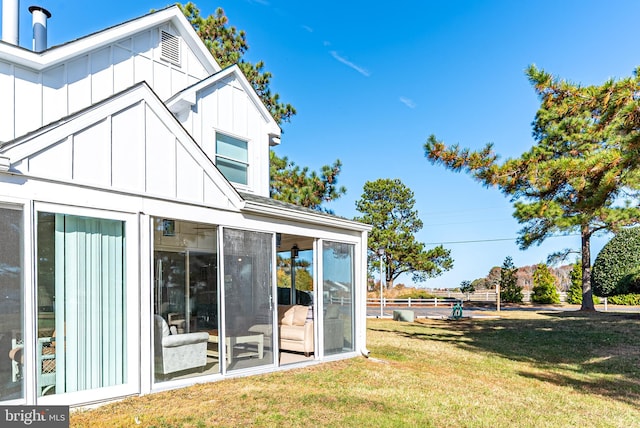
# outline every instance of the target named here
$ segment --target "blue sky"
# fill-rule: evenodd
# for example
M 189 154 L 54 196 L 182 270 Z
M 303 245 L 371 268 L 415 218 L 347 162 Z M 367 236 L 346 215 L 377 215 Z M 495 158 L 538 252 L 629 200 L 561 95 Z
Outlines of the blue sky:
M 425 161 L 423 145 L 430 133 L 449 143 L 478 149 L 491 141 L 502 158 L 516 157 L 532 146 L 531 124 L 539 103 L 523 72 L 530 63 L 568 80 L 585 84 L 599 84 L 610 78 L 628 77 L 640 62 L 636 43 L 640 2 L 633 0 L 464 1 L 460 0 L 375 2 L 367 1 L 333 1 L 225 0 L 196 2 L 205 16 L 222 6 L 233 26 L 246 31 L 250 47 L 248 61 L 265 60 L 265 69 L 273 73 L 272 89 L 299 111 L 284 128 L 284 135 L 276 153 L 315 170 L 340 158 L 344 166 L 339 179 L 349 193 L 329 206 L 336 214 L 352 219 L 365 182 L 383 178 L 398 178 L 415 193 L 416 207 L 425 227 L 416 237 L 430 247 L 440 243 L 451 250 L 455 269 L 420 285 L 427 287 L 457 287 L 461 281 L 485 276 L 492 266 L 500 266 L 507 255 L 519 266 L 543 262 L 549 253 L 565 248 L 579 249 L 579 236 L 549 238 L 543 245 L 520 251 L 514 241 L 521 226 L 512 218 L 513 206 L 497 189 L 487 189 L 463 174 L 455 174 Z M 62 43 L 167 6 L 163 1 L 129 1 L 89 2 L 44 0 L 38 3 L 54 14 L 49 22 L 49 45 Z M 30 15 L 26 10 L 31 3 L 21 2 L 21 45 L 30 46 Z M 602 236 L 592 241 L 593 258 L 609 237 Z

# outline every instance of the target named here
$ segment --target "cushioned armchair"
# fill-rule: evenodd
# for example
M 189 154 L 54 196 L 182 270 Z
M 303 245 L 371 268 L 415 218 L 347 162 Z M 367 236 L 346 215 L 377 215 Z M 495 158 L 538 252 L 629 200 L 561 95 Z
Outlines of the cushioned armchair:
M 208 332 L 200 332 L 180 334 L 171 334 L 167 322 L 159 315 L 154 315 L 155 333 L 154 349 L 155 357 L 155 373 L 163 376 L 170 373 L 205 366 L 207 359 L 207 344 L 209 337 Z
M 309 307 L 300 305 L 279 305 L 278 310 L 279 330 L 280 338 L 279 336 L 280 349 L 298 352 L 302 352 L 307 356 L 314 351 L 314 336 L 313 319 L 308 319 L 309 313 Z

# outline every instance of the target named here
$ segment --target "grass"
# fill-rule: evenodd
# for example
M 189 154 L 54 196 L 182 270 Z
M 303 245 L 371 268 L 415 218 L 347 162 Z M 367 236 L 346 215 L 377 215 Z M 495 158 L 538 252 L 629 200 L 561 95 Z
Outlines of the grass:
M 72 413 L 71 427 L 170 427 L 251 426 L 404 427 L 409 426 L 432 427 L 631 427 L 640 424 L 640 316 L 636 314 L 504 311 L 499 319 L 479 319 L 452 321 L 419 319 L 415 324 L 373 319 L 368 320 L 368 344 L 372 359 L 358 358 L 265 375 L 233 379 L 129 399 L 92 410 Z

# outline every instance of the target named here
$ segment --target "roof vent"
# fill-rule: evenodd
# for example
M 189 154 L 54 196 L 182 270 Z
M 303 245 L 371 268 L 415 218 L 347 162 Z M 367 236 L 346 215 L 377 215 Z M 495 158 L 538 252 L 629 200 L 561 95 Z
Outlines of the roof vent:
M 175 65 L 180 66 L 181 61 L 180 48 L 180 41 L 179 37 L 166 31 L 161 30 L 161 59 L 169 62 Z
M 38 6 L 31 6 L 27 9 L 32 13 L 33 33 L 33 50 L 36 52 L 41 52 L 47 49 L 47 19 L 51 17 L 51 13 L 42 7 Z

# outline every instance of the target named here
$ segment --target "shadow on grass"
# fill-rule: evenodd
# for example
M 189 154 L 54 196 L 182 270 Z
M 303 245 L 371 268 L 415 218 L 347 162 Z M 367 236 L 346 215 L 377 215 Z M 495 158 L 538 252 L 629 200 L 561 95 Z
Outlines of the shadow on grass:
M 519 375 L 563 386 L 568 386 L 591 394 L 595 394 L 640 406 L 640 314 L 628 314 L 565 312 L 540 312 L 534 317 L 487 319 L 467 319 L 455 321 L 421 321 L 414 323 L 398 323 L 396 328 L 380 330 L 417 340 L 446 342 L 471 352 L 498 355 L 513 361 L 525 362 L 536 369 L 542 370 L 544 374 L 519 371 Z

